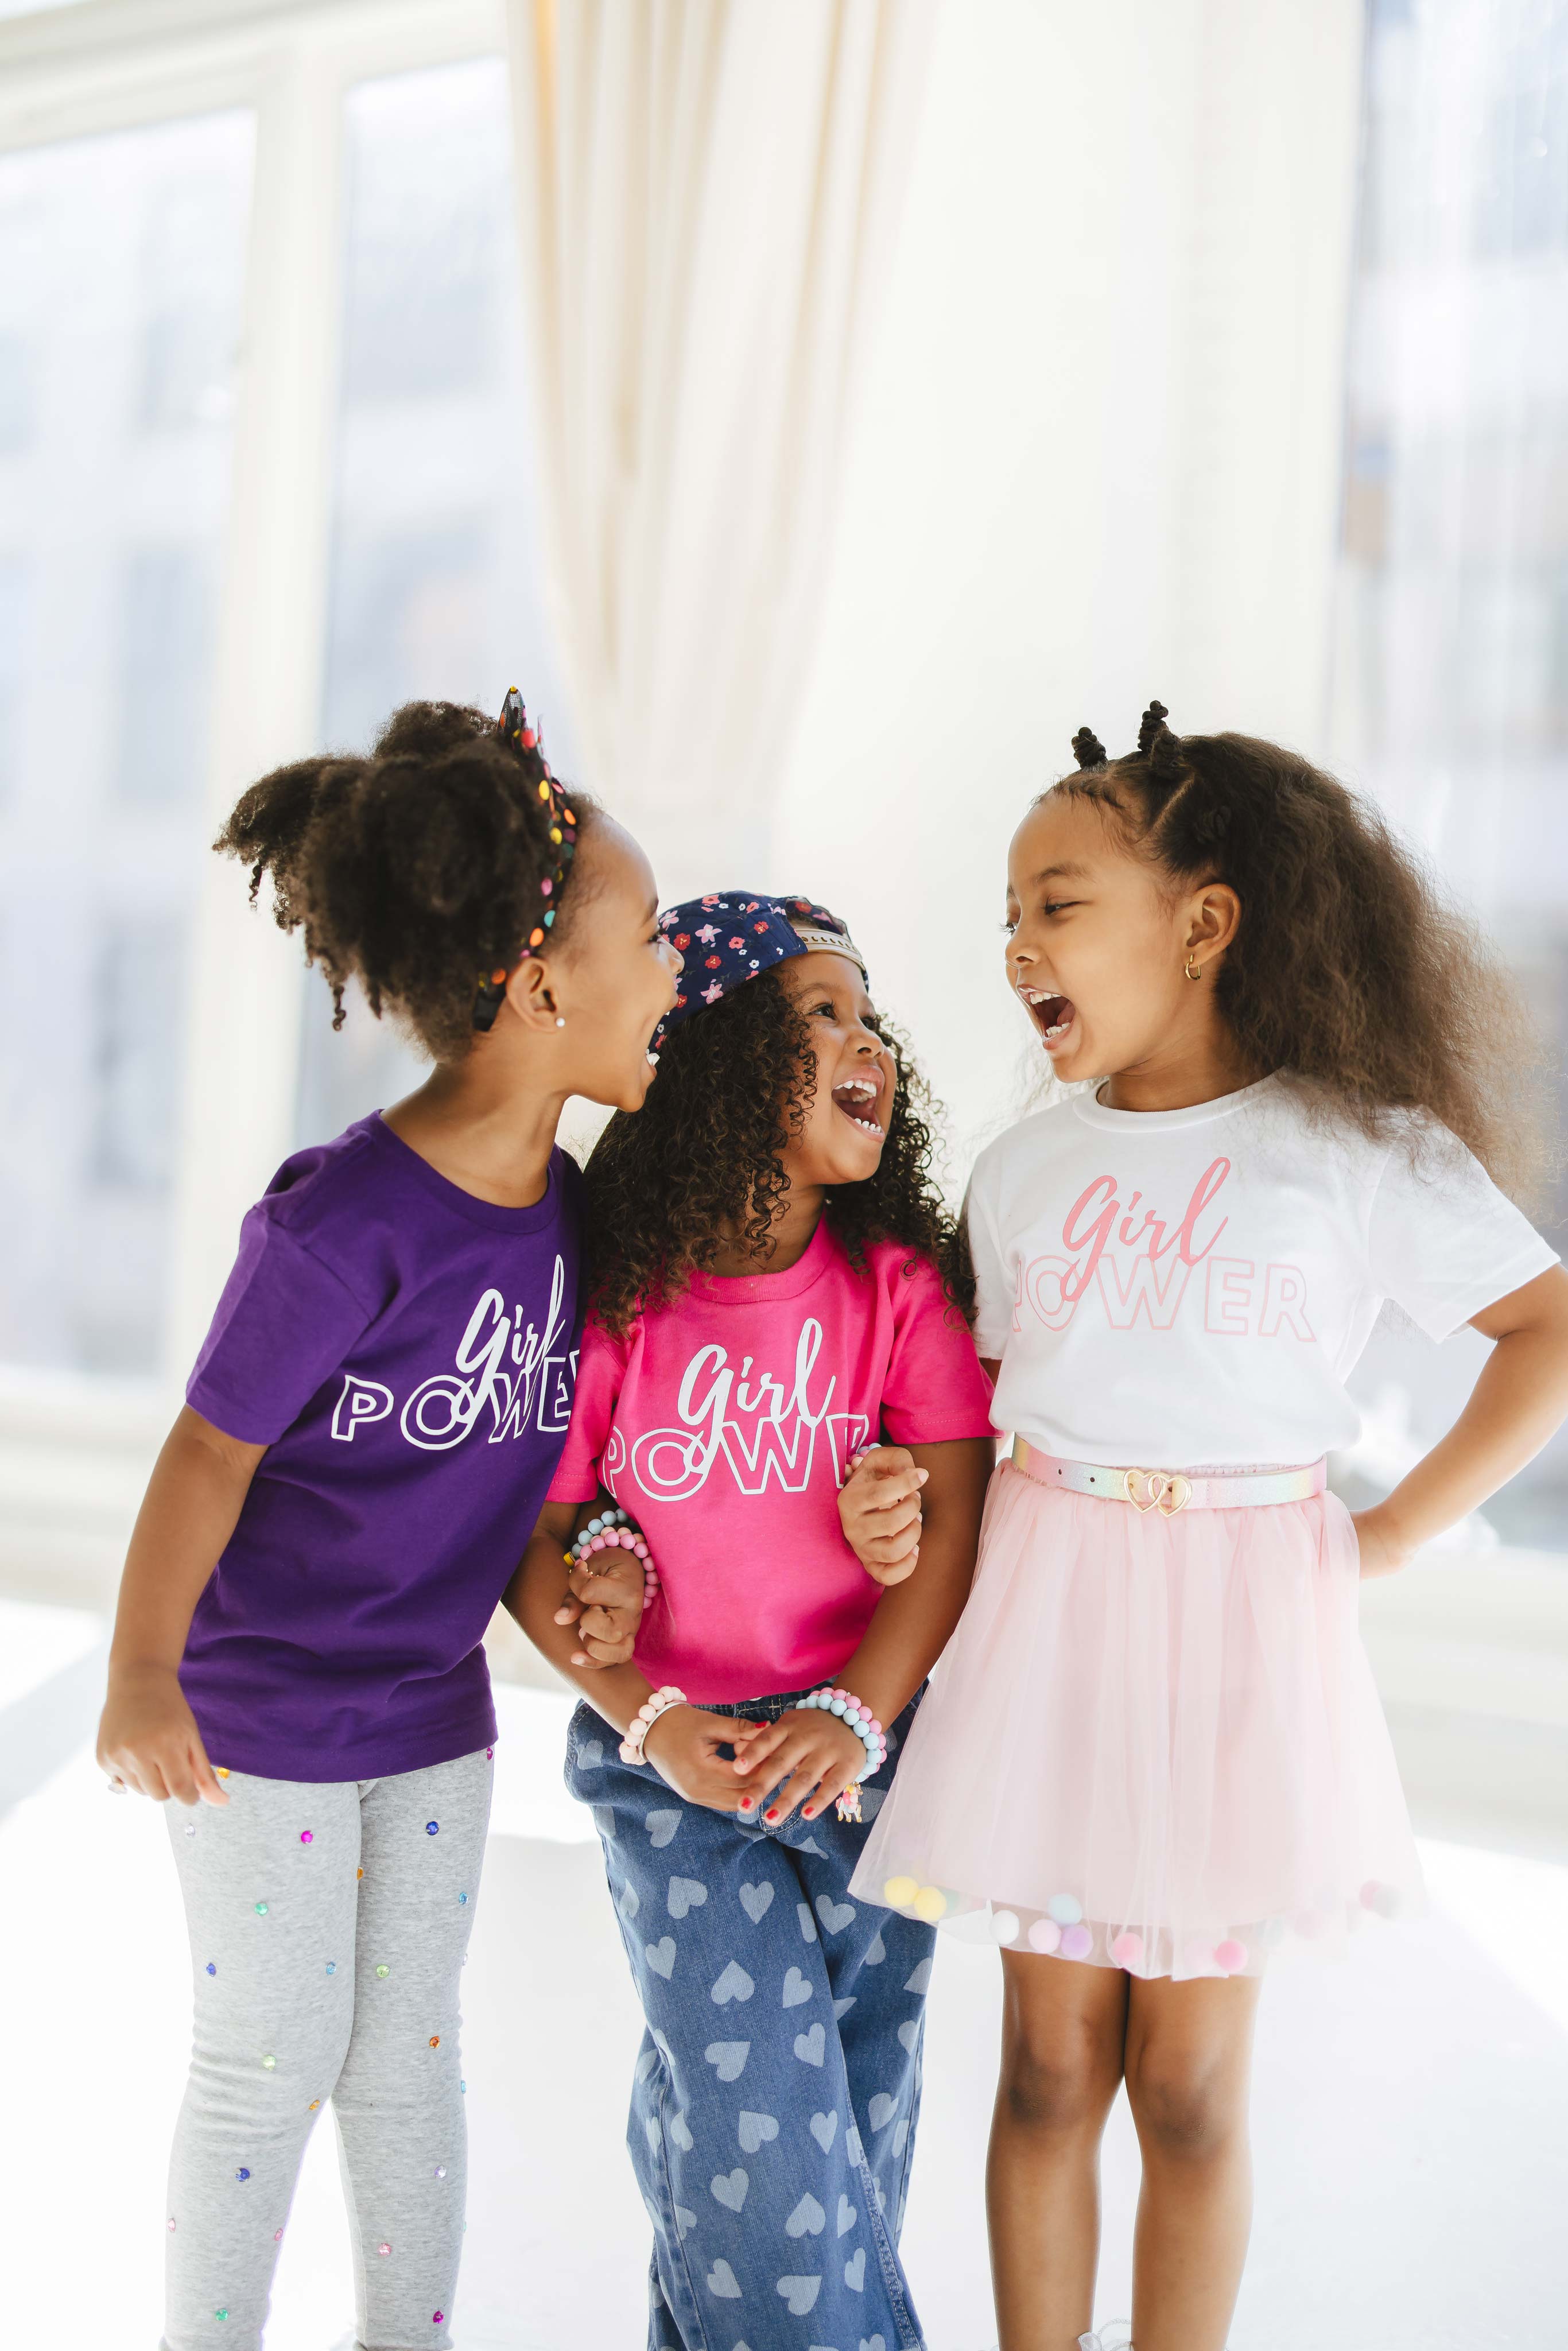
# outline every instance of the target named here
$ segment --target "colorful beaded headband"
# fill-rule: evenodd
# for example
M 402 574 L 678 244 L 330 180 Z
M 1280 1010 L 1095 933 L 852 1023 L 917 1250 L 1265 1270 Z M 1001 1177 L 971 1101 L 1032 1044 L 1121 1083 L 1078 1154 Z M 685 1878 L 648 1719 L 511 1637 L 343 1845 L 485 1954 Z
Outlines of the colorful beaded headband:
M 555 921 L 561 893 L 577 848 L 577 819 L 550 772 L 535 728 L 528 724 L 525 705 L 517 688 L 507 690 L 496 733 L 521 757 L 534 753 L 543 771 L 536 788 L 550 819 L 549 839 L 559 850 L 559 862 L 553 874 L 540 881 L 540 894 L 548 904 L 520 951 L 519 961 L 539 953 Z M 473 1015 L 474 1029 L 487 1033 L 492 1028 L 505 996 L 509 972 L 504 966 L 485 976 L 478 984 Z

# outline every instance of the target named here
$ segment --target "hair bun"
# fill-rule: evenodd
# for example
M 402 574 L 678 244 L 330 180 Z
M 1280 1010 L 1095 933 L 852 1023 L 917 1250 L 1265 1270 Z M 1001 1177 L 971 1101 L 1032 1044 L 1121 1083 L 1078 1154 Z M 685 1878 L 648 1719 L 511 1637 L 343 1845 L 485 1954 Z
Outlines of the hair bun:
M 1166 726 L 1166 707 L 1156 699 L 1151 702 L 1141 721 L 1138 738 L 1138 752 L 1146 758 L 1151 777 L 1168 790 L 1181 781 L 1185 772 L 1180 740 Z
M 269 872 L 279 928 L 303 932 L 307 959 L 322 968 L 334 996 L 334 1026 L 341 1025 L 344 987 L 357 978 L 372 1015 L 390 1003 L 435 1059 L 460 1059 L 502 997 L 493 976 L 543 947 L 557 918 L 578 820 L 592 804 L 579 800 L 570 812 L 553 789 L 536 739 L 514 747 L 487 713 L 453 703 L 413 703 L 392 712 L 368 758 L 328 757 L 298 762 L 262 778 L 245 793 L 214 847 L 242 858 L 250 869 L 252 899 Z
M 1168 716 L 1166 706 L 1155 699 L 1147 706 L 1140 724 L 1137 741 L 1139 754 L 1147 755 L 1157 737 L 1163 732 L 1167 732 L 1165 723 Z
M 444 701 L 407 703 L 392 712 L 376 737 L 371 758 L 381 761 L 399 759 L 430 762 L 464 749 L 494 732 L 494 722 L 483 712 L 472 706 Z
M 1082 770 L 1108 764 L 1108 755 L 1103 746 L 1087 726 L 1082 726 L 1072 737 L 1071 746 L 1078 768 Z

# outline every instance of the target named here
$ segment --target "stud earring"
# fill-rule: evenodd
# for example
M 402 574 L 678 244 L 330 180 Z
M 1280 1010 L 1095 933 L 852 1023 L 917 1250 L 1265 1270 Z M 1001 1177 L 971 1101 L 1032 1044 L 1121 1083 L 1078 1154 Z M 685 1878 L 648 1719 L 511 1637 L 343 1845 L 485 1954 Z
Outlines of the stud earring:
M 558 1029 L 563 1029 L 566 1024 L 563 1016 L 557 1016 L 555 1025 Z
M 1191 981 L 1197 981 L 1202 977 L 1201 967 L 1194 967 L 1194 956 L 1189 949 L 1184 967 L 1185 977 Z

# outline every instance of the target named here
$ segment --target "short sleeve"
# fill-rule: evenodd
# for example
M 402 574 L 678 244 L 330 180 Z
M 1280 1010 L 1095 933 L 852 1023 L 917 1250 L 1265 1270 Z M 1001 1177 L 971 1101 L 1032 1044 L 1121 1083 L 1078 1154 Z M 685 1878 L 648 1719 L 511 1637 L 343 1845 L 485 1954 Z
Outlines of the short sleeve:
M 975 1171 L 964 1203 L 963 1218 L 977 1282 L 975 1342 L 978 1353 L 988 1360 L 1000 1361 L 1012 1330 L 1013 1284 L 1005 1263 L 996 1227 L 983 1165 Z
M 1367 1249 L 1374 1283 L 1381 1294 L 1394 1300 L 1434 1341 L 1443 1340 L 1487 1307 L 1559 1262 L 1555 1253 L 1516 1207 L 1492 1183 L 1479 1162 L 1447 1129 L 1430 1126 L 1414 1153 L 1397 1144 L 1385 1159 L 1371 1204 Z
M 248 1213 L 242 1228 L 240 1249 L 185 1391 L 188 1404 L 212 1424 L 243 1443 L 270 1445 L 282 1437 L 350 1352 L 373 1318 L 329 1266 L 277 1222 L 265 1201 Z
M 961 1311 L 948 1298 L 937 1270 L 923 1259 L 905 1275 L 902 1251 L 891 1259 L 888 1277 L 894 1285 L 895 1335 L 882 1393 L 882 1426 L 886 1439 L 900 1445 L 931 1444 L 991 1436 L 990 1388 Z
M 627 1359 L 626 1341 L 614 1338 L 597 1323 L 589 1322 L 583 1332 L 569 1434 L 547 1499 L 552 1502 L 576 1504 L 594 1499 L 601 1484 L 601 1467 L 606 1451 Z

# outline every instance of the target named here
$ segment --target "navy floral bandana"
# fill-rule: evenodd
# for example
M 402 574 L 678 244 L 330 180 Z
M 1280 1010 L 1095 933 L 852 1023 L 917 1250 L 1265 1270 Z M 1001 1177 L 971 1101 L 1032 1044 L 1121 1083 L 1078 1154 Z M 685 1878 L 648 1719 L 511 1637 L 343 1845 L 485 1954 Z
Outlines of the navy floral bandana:
M 780 960 L 818 949 L 844 953 L 865 971 L 865 962 L 841 921 L 825 907 L 797 895 L 780 899 L 733 890 L 685 902 L 661 914 L 659 925 L 685 960 L 675 1004 L 660 1024 L 653 1041 L 656 1050 L 669 1032 Z

